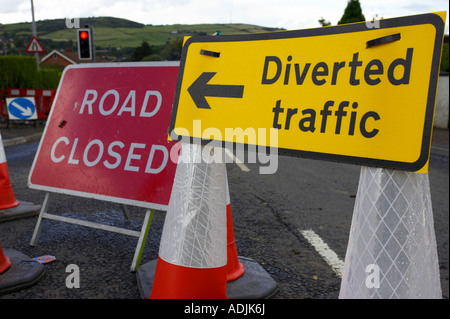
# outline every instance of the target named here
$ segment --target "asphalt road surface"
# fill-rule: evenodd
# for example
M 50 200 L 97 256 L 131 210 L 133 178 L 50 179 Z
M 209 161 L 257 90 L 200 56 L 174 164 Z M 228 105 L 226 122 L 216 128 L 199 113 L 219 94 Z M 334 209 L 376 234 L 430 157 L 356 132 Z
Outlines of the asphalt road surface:
M 270 175 L 260 175 L 258 164 L 227 164 L 231 204 L 237 249 L 240 256 L 252 258 L 268 272 L 278 285 L 278 290 L 272 298 L 279 299 L 337 299 L 339 294 L 341 279 L 338 271 L 318 253 L 312 242 L 320 240 L 327 245 L 337 264 L 344 262 L 360 170 L 360 166 L 279 156 L 277 173 Z M 0 223 L 0 242 L 3 248 L 13 248 L 31 257 L 54 255 L 56 260 L 45 265 L 45 276 L 32 287 L 0 296 L 4 299 L 44 298 L 51 299 L 97 298 L 107 299 L 117 298 L 140 299 L 136 276 L 130 269 L 138 238 L 46 219 L 36 248 L 29 245 L 37 218 L 32 217 Z M 443 298 L 449 298 L 449 259 L 448 242 L 449 220 L 449 174 L 448 157 L 431 155 L 429 174 L 440 268 Z M 131 219 L 126 220 L 119 204 L 58 194 L 51 194 L 49 209 L 50 213 L 137 230 L 141 229 L 145 208 L 129 207 Z M 6 155 L 14 191 L 18 200 L 42 204 L 45 192 L 27 189 L 27 178 L 38 144 L 34 142 L 6 148 Z M 157 258 L 165 212 L 156 212 L 151 225 L 141 265 Z M 80 288 L 67 288 L 66 283 L 66 267 L 73 264 L 80 268 Z

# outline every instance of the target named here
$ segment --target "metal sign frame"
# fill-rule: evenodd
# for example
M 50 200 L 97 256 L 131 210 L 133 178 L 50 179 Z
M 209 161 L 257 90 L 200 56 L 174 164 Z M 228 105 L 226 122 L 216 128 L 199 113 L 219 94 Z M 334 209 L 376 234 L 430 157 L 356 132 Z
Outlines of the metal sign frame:
M 61 119 L 54 119 L 58 101 L 59 100 L 64 80 L 64 76 L 68 70 L 80 68 L 82 69 L 109 68 L 118 68 L 157 67 L 178 67 L 178 62 L 148 62 L 144 63 L 108 63 L 79 65 L 66 68 L 59 85 L 52 108 L 31 169 L 28 179 L 28 187 L 46 192 L 46 193 L 30 243 L 31 246 L 36 246 L 38 242 L 42 229 L 43 219 L 49 219 L 72 224 L 113 232 L 138 238 L 138 240 L 131 267 L 131 271 L 136 271 L 139 265 L 142 255 L 148 233 L 155 210 L 166 210 L 167 206 L 160 203 L 146 202 L 137 199 L 123 198 L 105 195 L 100 193 L 93 193 L 65 188 L 60 188 L 46 185 L 46 182 L 32 182 L 32 177 L 38 161 L 38 157 L 42 150 L 45 142 L 46 134 L 49 130 L 49 125 L 57 125 Z M 138 231 L 72 218 L 48 213 L 49 202 L 50 198 L 50 192 L 88 198 L 92 198 L 121 204 L 125 217 L 129 218 L 126 205 L 146 208 L 145 214 L 141 230 Z M 66 121 L 62 121 L 59 125 L 60 128 L 64 127 Z

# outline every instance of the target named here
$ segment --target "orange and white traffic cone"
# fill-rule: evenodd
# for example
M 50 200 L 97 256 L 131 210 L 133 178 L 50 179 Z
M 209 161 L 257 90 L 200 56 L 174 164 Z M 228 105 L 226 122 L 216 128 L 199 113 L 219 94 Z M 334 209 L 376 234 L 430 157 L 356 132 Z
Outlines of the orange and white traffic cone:
M 3 144 L 2 138 L 0 134 L 0 210 L 15 207 L 19 205 L 19 203 L 16 199 L 14 194 L 10 180 Z
M 36 205 L 32 203 L 24 201 L 20 202 L 16 200 L 12 187 L 8 170 L 4 148 L 2 138 L 0 133 L 0 222 L 8 221 L 24 217 L 29 217 L 38 214 L 41 207 L 40 205 Z
M 277 284 L 270 276 L 257 262 L 250 258 L 244 257 L 239 257 L 237 253 L 231 210 L 230 197 L 228 183 L 228 179 L 227 177 L 226 186 L 227 232 L 227 297 L 231 299 L 257 299 L 268 298 L 276 292 L 277 288 Z
M 156 299 L 227 299 L 226 291 L 227 279 L 227 247 L 226 192 L 226 169 L 225 162 L 218 163 L 211 161 L 211 152 L 215 149 L 208 146 L 204 147 L 183 143 L 181 150 L 183 159 L 179 159 L 162 235 L 157 263 L 150 298 Z
M 0 243 L 0 274 L 1 274 L 9 268 L 11 264 L 10 259 L 4 254 Z
M 186 154 L 197 153 L 197 156 L 190 155 L 190 164 L 179 161 L 163 231 L 158 259 L 140 266 L 136 274 L 139 288 L 142 298 L 204 298 L 257 299 L 268 298 L 276 292 L 277 284 L 271 277 L 256 261 L 246 257 L 238 257 L 234 234 L 226 168 L 224 164 L 212 163 L 208 157 L 203 164 L 197 165 L 200 152 L 210 150 L 210 148 L 183 144 L 180 159 L 186 158 Z
M 234 230 L 231 211 L 230 195 L 229 194 L 228 179 L 226 185 L 226 201 L 227 223 L 227 282 L 236 280 L 243 275 L 245 271 L 243 265 L 238 258 L 236 245 L 235 241 Z

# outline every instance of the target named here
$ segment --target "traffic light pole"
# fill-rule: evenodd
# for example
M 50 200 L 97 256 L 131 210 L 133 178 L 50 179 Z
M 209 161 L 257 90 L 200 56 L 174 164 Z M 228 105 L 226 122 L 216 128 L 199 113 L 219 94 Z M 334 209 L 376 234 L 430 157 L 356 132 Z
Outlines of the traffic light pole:
M 89 27 L 91 35 L 91 43 L 92 53 L 91 51 L 92 57 L 92 62 L 96 63 L 96 52 L 94 36 L 94 28 L 91 24 Z

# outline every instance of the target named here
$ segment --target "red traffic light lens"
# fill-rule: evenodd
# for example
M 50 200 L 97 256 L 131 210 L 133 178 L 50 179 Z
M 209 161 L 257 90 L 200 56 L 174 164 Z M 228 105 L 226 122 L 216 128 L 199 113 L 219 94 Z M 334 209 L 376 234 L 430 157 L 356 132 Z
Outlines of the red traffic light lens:
M 88 33 L 84 31 L 83 30 L 80 34 L 80 38 L 84 40 L 85 39 L 88 37 Z

